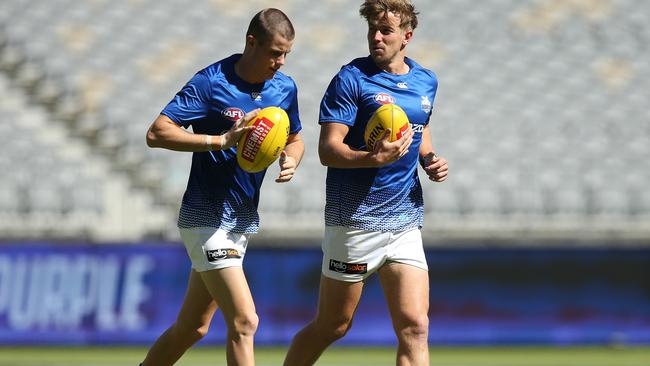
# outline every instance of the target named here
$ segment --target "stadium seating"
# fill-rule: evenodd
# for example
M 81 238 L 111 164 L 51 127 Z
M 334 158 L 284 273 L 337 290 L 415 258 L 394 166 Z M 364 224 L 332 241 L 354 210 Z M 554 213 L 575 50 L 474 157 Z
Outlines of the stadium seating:
M 31 105 L 20 89 L 12 85 L 4 75 L 0 73 L 0 111 L 3 121 L 0 125 L 0 145 L 4 147 L 0 160 L 2 175 L 0 182 L 0 232 L 3 238 L 27 238 L 36 239 L 42 237 L 68 239 L 108 240 L 118 237 L 124 240 L 136 240 L 150 234 L 159 232 L 161 226 L 173 217 L 166 212 L 150 212 L 152 199 L 150 194 L 130 189 L 130 184 L 117 172 L 111 171 L 110 163 L 95 154 L 90 147 L 72 137 L 62 125 L 50 122 L 46 110 L 37 106 Z
M 650 177 L 650 110 L 645 106 L 650 98 L 650 3 L 628 0 L 508 0 L 481 2 L 465 0 L 413 1 L 420 11 L 420 24 L 406 53 L 438 74 L 440 85 L 431 122 L 434 147 L 451 162 L 448 182 L 431 185 L 423 178 L 426 205 L 425 238 L 465 236 L 550 236 L 579 234 L 650 237 L 650 192 L 645 187 Z M 2 0 L 0 8 L 0 140 L 4 149 L 0 162 L 0 236 L 31 237 L 47 235 L 94 238 L 98 240 L 127 240 L 150 237 L 177 238 L 173 222 L 187 178 L 190 155 L 145 147 L 145 129 L 191 74 L 216 60 L 243 49 L 244 32 L 250 17 L 266 3 L 255 1 L 196 0 L 189 4 L 168 0 L 129 0 L 118 5 L 107 0 L 79 1 L 61 0 Z M 284 70 L 298 82 L 306 154 L 297 176 L 290 184 L 274 184 L 277 167 L 270 168 L 261 198 L 262 236 L 320 236 L 326 171 L 317 158 L 318 110 L 321 95 L 338 69 L 354 57 L 366 55 L 365 24 L 348 0 L 288 0 L 277 3 L 293 19 L 298 35 Z

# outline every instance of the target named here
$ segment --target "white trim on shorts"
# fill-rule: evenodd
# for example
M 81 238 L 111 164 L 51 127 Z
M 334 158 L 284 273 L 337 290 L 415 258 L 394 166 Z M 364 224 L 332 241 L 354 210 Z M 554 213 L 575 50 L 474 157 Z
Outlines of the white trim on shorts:
M 192 268 L 198 272 L 202 272 L 210 270 L 236 266 L 241 266 L 244 258 L 249 237 L 249 234 L 236 233 L 228 232 L 224 230 L 210 227 L 197 227 L 195 228 L 179 228 L 181 238 L 192 264 Z
M 368 231 L 341 226 L 326 226 L 322 249 L 323 253 L 322 272 L 325 277 L 347 282 L 358 282 L 364 280 L 387 262 L 395 262 L 415 266 L 428 272 L 428 268 L 423 247 L 421 233 L 418 228 L 403 231 L 391 232 Z

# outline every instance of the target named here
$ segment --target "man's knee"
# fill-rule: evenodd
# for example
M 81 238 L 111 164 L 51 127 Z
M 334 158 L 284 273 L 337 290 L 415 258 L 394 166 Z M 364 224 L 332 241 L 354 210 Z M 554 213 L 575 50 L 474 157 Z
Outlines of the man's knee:
M 334 341 L 344 337 L 351 328 L 352 324 L 352 318 L 339 318 L 339 319 L 327 321 L 318 321 L 317 326 L 319 333 L 323 335 L 326 339 L 330 341 Z
M 246 314 L 240 314 L 234 317 L 232 328 L 231 331 L 239 336 L 251 336 L 255 334 L 257 330 L 259 322 L 259 316 L 254 312 Z
M 402 318 L 398 323 L 396 327 L 397 335 L 399 339 L 406 340 L 425 340 L 428 338 L 429 322 L 428 316 L 425 314 L 417 316 L 407 316 Z

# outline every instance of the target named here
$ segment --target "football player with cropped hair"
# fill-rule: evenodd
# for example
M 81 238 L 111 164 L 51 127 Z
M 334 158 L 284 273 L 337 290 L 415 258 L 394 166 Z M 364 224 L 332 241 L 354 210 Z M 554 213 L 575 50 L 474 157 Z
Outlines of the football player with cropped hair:
M 265 107 L 276 106 L 286 111 L 289 118 L 289 137 L 279 160 L 280 172 L 275 182 L 287 182 L 291 180 L 304 152 L 304 146 L 300 136 L 301 125 L 298 112 L 297 87 L 291 78 L 278 71 L 284 64 L 293 44 L 295 33 L 290 20 L 281 10 L 267 7 L 252 18 L 246 34 L 244 51 L 221 60 L 199 71 L 176 95 L 151 125 L 147 133 L 147 145 L 173 150 L 193 152 L 191 171 L 179 214 L 178 223 L 182 240 L 192 263 L 187 290 L 176 321 L 156 341 L 149 350 L 142 365 L 147 366 L 173 365 L 187 350 L 204 336 L 217 309 L 221 309 L 227 328 L 226 360 L 228 365 L 254 365 L 253 340 L 258 324 L 258 316 L 242 267 L 250 234 L 258 232 L 259 218 L 257 210 L 261 186 L 266 169 L 255 173 L 246 172 L 237 163 L 235 146 L 242 135 L 253 128 L 246 125 Z M 193 133 L 186 131 L 191 126 Z
M 371 274 L 377 273 L 384 291 L 398 342 L 396 365 L 429 365 L 428 336 L 429 281 L 427 265 L 420 230 L 423 223 L 423 195 L 417 171 L 418 162 L 431 181 L 441 182 L 447 179 L 448 167 L 446 159 L 437 156 L 432 146 L 429 123 L 438 83 L 435 74 L 406 56 L 405 50 L 417 25 L 417 13 L 409 0 L 367 0 L 361 5 L 360 13 L 368 23 L 367 39 L 370 56 L 355 59 L 343 67 L 332 80 L 321 102 L 319 122 L 321 126 L 319 153 L 322 164 L 328 167 L 326 186 L 325 233 L 322 245 L 323 257 L 318 307 L 316 317 L 294 337 L 284 362 L 285 366 L 313 365 L 325 349 L 349 330 L 362 293 L 364 282 Z M 377 141 L 369 152 L 363 137 L 367 123 L 377 109 L 388 102 L 401 106 L 412 126 L 395 141 L 390 140 L 390 129 Z

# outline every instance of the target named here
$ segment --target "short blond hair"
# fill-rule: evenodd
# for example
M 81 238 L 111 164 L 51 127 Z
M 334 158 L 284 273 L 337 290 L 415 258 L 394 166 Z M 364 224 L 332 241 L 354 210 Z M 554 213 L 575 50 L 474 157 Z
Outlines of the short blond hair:
M 418 23 L 417 15 L 419 14 L 413 5 L 409 0 L 365 0 L 360 9 L 360 15 L 362 16 L 368 21 L 375 19 L 384 13 L 386 17 L 388 11 L 400 17 L 400 28 L 406 30 L 413 30 L 417 27 Z

